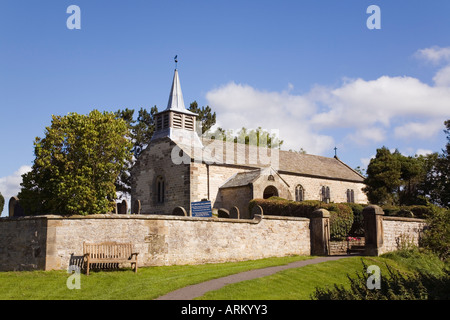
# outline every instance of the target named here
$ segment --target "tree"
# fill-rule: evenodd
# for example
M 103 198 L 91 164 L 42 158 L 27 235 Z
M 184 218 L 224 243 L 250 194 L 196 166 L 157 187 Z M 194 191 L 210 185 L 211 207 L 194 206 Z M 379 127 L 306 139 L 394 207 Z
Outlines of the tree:
M 112 212 L 116 196 L 115 182 L 119 174 L 131 159 L 132 146 L 126 121 L 117 118 L 114 113 L 102 112 L 95 110 L 86 115 L 80 115 L 76 113 L 71 113 L 66 116 L 52 116 L 51 126 L 46 128 L 44 138 L 36 138 L 34 144 L 35 159 L 31 171 L 23 175 L 22 188 L 18 196 L 24 209 L 27 214 L 94 214 Z
M 5 201 L 3 196 L 0 191 L 0 214 L 3 210 Z
M 190 104 L 189 111 L 193 112 L 197 114 L 198 114 L 197 121 L 200 121 L 202 126 L 202 131 L 201 133 L 203 134 L 208 131 L 211 127 L 215 125 L 216 121 L 216 112 L 212 113 L 212 109 L 208 106 L 200 108 L 198 107 L 198 103 L 195 101 Z
M 401 164 L 396 157 L 392 155 L 390 151 L 385 147 L 377 149 L 376 157 L 370 160 L 367 170 L 367 176 L 364 182 L 367 186 L 362 190 L 366 192 L 369 202 L 376 204 L 393 204 L 397 202 L 396 193 L 401 183 Z
M 150 112 L 143 108 L 139 110 L 137 119 L 134 121 L 134 109 L 117 110 L 116 117 L 125 121 L 127 124 L 130 137 L 133 144 L 132 150 L 134 158 L 130 159 L 120 173 L 115 184 L 118 192 L 129 194 L 131 191 L 131 177 L 129 172 L 135 161 L 140 155 L 141 153 L 147 146 L 149 144 L 155 130 L 155 125 L 154 116 L 158 111 L 156 105 L 150 109 Z
M 225 130 L 219 127 L 213 132 L 207 132 L 205 135 L 206 137 L 214 139 L 220 139 L 224 141 L 264 147 L 271 148 L 279 148 L 283 144 L 283 140 L 281 140 L 273 133 L 271 133 L 259 127 L 256 129 L 249 130 L 243 126 L 236 134 L 231 130 Z
M 446 121 L 445 120 L 444 124 L 446 128 L 444 131 L 447 136 L 447 143 L 442 155 L 438 158 L 437 165 L 437 170 L 438 174 L 436 178 L 436 191 L 439 195 L 439 201 L 440 205 L 449 208 L 450 206 L 450 119 Z

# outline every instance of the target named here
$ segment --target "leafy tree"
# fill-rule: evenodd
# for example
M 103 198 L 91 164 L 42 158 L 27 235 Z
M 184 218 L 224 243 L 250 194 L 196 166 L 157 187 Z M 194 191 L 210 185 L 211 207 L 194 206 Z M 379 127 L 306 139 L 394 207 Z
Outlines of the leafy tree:
M 446 128 L 444 131 L 447 136 L 447 143 L 442 155 L 440 155 L 436 164 L 437 166 L 437 174 L 435 178 L 435 185 L 436 191 L 439 196 L 439 201 L 438 199 L 440 205 L 449 208 L 450 206 L 450 145 L 450 120 L 446 120 L 444 124 Z
M 189 111 L 193 112 L 197 114 L 198 114 L 197 121 L 200 121 L 202 126 L 202 134 L 203 134 L 208 131 L 211 127 L 215 125 L 216 121 L 216 112 L 212 113 L 212 109 L 208 106 L 199 108 L 198 103 L 195 101 L 190 104 Z
M 5 201 L 3 196 L 0 191 L 0 214 L 3 210 Z
M 134 109 L 117 110 L 116 117 L 124 120 L 127 124 L 131 141 L 133 144 L 132 150 L 134 158 L 130 159 L 120 173 L 115 184 L 117 191 L 124 193 L 131 193 L 130 181 L 131 177 L 129 171 L 133 165 L 135 160 L 138 158 L 141 153 L 147 146 L 149 144 L 155 130 L 155 125 L 154 116 L 158 111 L 156 104 L 155 106 L 150 109 L 150 112 L 143 108 L 138 111 L 138 116 L 136 120 L 134 120 Z
M 396 194 L 395 193 L 398 189 L 401 183 L 401 164 L 398 160 L 386 147 L 383 147 L 377 150 L 376 157 L 371 160 L 367 169 L 367 176 L 365 180 L 366 187 L 362 190 L 366 192 L 369 202 L 376 204 L 393 204 L 397 202 Z
M 206 136 L 215 139 L 221 139 L 224 141 L 239 143 L 264 147 L 271 148 L 279 148 L 283 144 L 283 140 L 281 140 L 274 134 L 264 130 L 260 126 L 256 129 L 249 130 L 243 126 L 236 134 L 231 130 L 226 130 L 219 128 L 211 133 L 206 132 Z
M 117 118 L 114 113 L 102 112 L 95 110 L 86 115 L 71 113 L 66 116 L 52 116 L 51 126 L 46 128 L 44 138 L 37 137 L 34 142 L 35 150 L 35 159 L 31 171 L 23 175 L 22 189 L 19 194 L 23 208 L 27 214 L 93 214 L 104 213 L 112 211 L 116 197 L 116 191 L 115 182 L 119 174 L 130 160 L 132 155 L 131 151 L 132 147 L 126 121 Z

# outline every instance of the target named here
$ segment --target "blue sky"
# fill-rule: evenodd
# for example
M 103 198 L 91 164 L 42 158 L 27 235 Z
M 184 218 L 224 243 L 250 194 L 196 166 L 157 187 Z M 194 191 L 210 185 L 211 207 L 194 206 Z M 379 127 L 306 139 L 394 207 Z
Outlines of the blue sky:
M 1 0 L 0 8 L 0 191 L 7 201 L 17 190 L 21 174 L 33 164 L 33 138 L 43 136 L 45 127 L 50 124 L 52 114 L 64 115 L 70 112 L 87 113 L 93 109 L 114 111 L 128 107 L 134 109 L 166 106 L 174 69 L 173 56 L 178 55 L 181 84 L 186 105 L 195 100 L 201 105 L 208 105 L 217 113 L 218 125 L 230 129 L 263 127 L 267 130 L 277 130 L 287 149 L 304 149 L 310 153 L 333 157 L 335 145 L 341 159 L 352 167 L 360 166 L 364 168 L 379 147 L 397 148 L 405 155 L 441 151 L 445 144 L 444 121 L 450 118 L 450 2 L 445 0 L 423 1 L 406 0 L 386 1 L 379 0 L 253 1 L 153 1 L 75 0 L 41 1 Z M 381 30 L 368 30 L 366 20 L 371 16 L 365 12 L 369 5 L 377 5 L 381 10 Z M 72 4 L 81 8 L 81 30 L 68 30 L 66 22 L 70 15 L 65 11 Z

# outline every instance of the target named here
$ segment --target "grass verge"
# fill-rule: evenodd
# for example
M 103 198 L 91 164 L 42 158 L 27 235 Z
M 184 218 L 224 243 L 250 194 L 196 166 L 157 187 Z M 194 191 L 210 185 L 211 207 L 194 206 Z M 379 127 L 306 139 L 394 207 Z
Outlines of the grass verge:
M 154 299 L 162 295 L 182 287 L 225 276 L 249 270 L 287 264 L 291 262 L 313 258 L 309 256 L 289 256 L 280 258 L 271 258 L 248 261 L 198 265 L 172 266 L 152 267 L 140 268 L 136 275 L 131 269 L 124 269 L 113 271 L 107 271 L 93 272 L 88 276 L 81 274 L 80 279 L 81 288 L 69 290 L 66 284 L 69 274 L 64 271 L 42 271 L 0 272 L 0 300 L 73 300 L 129 300 Z

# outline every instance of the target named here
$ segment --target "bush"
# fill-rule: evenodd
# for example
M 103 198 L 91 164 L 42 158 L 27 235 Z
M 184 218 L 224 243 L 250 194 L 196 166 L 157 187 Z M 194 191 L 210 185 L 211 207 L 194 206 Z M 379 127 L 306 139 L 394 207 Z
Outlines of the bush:
M 380 289 L 369 289 L 367 285 L 367 280 L 370 275 L 366 272 L 367 268 L 363 261 L 363 270 L 354 277 L 347 276 L 350 282 L 350 288 L 348 289 L 343 286 L 334 285 L 334 288 L 317 288 L 312 295 L 312 299 L 319 300 L 442 300 L 446 300 L 450 298 L 450 275 L 447 269 L 442 276 L 434 276 L 429 274 L 421 273 L 408 274 L 393 270 L 389 265 L 386 265 L 388 272 L 388 276 L 381 276 L 381 284 Z
M 0 191 L 0 214 L 3 210 L 5 201 L 3 196 Z
M 353 224 L 353 212 L 351 207 L 346 204 L 326 204 L 320 201 L 312 200 L 308 200 L 300 202 L 285 199 L 278 197 L 272 197 L 268 199 L 254 199 L 250 201 L 249 206 L 250 213 L 254 205 L 260 205 L 265 213 L 277 216 L 284 216 L 303 217 L 310 218 L 312 213 L 317 209 L 323 208 L 330 212 L 330 238 L 333 240 L 343 240 L 348 234 Z
M 437 207 L 432 207 L 433 213 L 428 216 L 427 221 L 427 225 L 423 233 L 423 235 L 420 241 L 420 245 L 430 250 L 435 253 L 443 260 L 447 260 L 449 254 L 450 248 L 450 210 L 445 209 Z
M 356 237 L 364 237 L 365 233 L 364 226 L 364 221 L 362 211 L 363 213 L 364 206 L 360 204 L 352 203 L 345 203 L 345 205 L 349 206 L 351 209 L 353 213 L 353 223 L 349 232 L 349 236 Z
M 433 213 L 433 205 L 419 205 L 403 206 L 383 205 L 382 208 L 386 216 L 410 217 L 420 218 L 425 219 Z
M 349 233 L 351 228 L 353 224 L 353 212 L 350 207 L 344 204 L 326 204 L 324 208 L 330 212 L 330 240 L 344 240 Z

